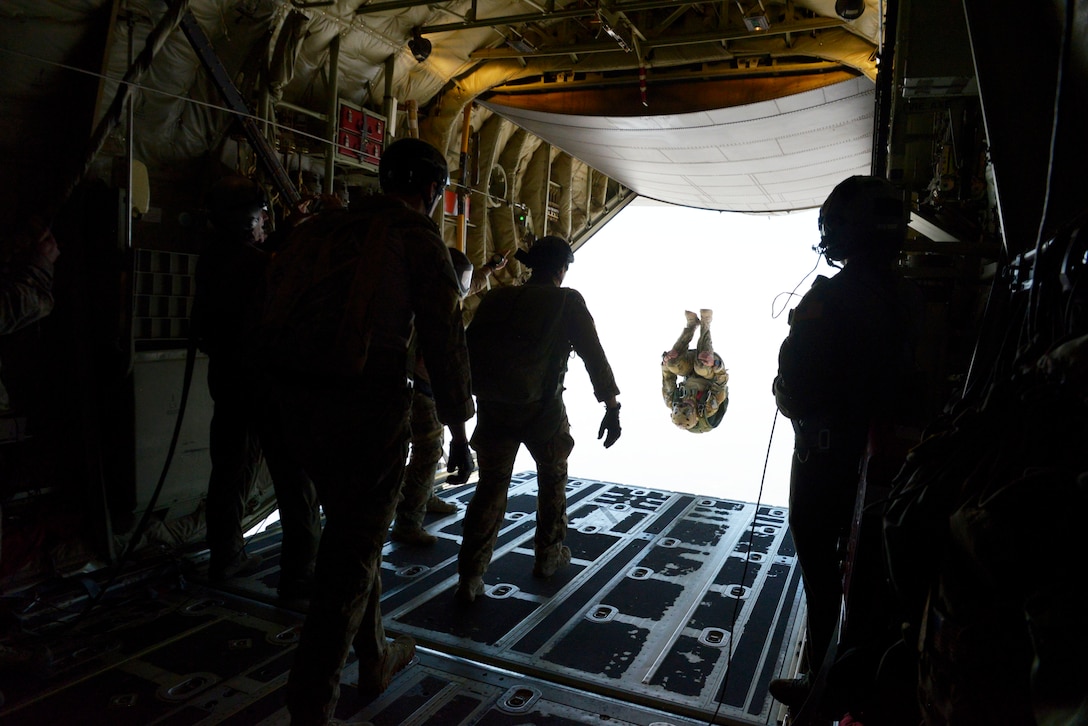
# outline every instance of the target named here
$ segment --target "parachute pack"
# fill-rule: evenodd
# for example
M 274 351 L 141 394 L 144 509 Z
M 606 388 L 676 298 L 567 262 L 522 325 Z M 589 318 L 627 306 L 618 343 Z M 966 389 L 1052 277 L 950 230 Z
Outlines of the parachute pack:
M 563 326 L 563 309 L 565 305 L 567 290 L 530 285 L 494 289 L 480 306 L 466 332 L 474 394 L 481 400 L 498 403 L 521 404 L 550 399 L 560 391 L 569 347 Z M 539 306 L 525 298 L 533 296 L 561 294 L 563 302 L 557 309 L 551 305 Z
M 372 300 L 383 265 L 388 216 L 378 211 L 351 212 L 346 210 L 330 210 L 311 219 L 292 232 L 284 248 L 274 256 L 268 267 L 266 297 L 258 335 L 257 353 L 261 363 L 281 369 L 325 375 L 352 376 L 361 374 L 367 358 Z

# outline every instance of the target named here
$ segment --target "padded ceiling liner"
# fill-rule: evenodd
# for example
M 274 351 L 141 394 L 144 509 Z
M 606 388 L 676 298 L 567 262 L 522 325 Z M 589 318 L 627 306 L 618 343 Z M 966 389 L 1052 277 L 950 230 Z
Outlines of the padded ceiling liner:
M 866 78 L 862 77 L 771 101 L 711 111 L 663 116 L 617 117 L 567 115 L 512 108 L 489 101 L 480 103 L 635 191 L 638 195 L 663 202 L 711 210 L 758 213 L 789 211 L 819 207 L 834 186 L 849 175 L 871 173 L 874 96 L 874 84 Z

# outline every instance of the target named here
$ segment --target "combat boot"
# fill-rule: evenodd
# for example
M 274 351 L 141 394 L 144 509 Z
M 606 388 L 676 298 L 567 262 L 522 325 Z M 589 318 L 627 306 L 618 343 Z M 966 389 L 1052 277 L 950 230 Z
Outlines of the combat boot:
M 462 603 L 473 603 L 479 595 L 483 594 L 485 586 L 481 576 L 473 576 L 471 577 L 461 577 L 455 592 L 455 598 Z
M 385 691 L 396 674 L 408 666 L 414 658 L 416 644 L 412 637 L 406 635 L 396 636 L 392 643 L 388 643 L 382 657 L 376 662 L 368 664 L 359 661 L 359 678 L 358 689 L 361 696 L 372 700 Z
M 224 563 L 213 557 L 210 562 L 208 572 L 208 580 L 214 584 L 220 584 L 232 578 L 248 575 L 258 570 L 263 560 L 260 555 L 248 555 L 244 550 L 240 550 L 228 562 Z
M 774 679 L 769 683 L 768 690 L 774 699 L 794 710 L 798 710 L 803 705 L 812 689 L 811 679 L 807 674 L 801 677 Z
M 393 527 L 390 533 L 390 539 L 395 542 L 415 546 L 430 546 L 436 543 L 437 537 L 421 527 L 413 527 L 401 526 L 398 524 Z
M 713 315 L 713 311 L 710 309 L 701 309 L 699 315 L 701 323 L 703 327 L 707 327 L 711 324 Z
M 546 556 L 542 558 L 538 556 L 535 562 L 533 572 L 533 577 L 544 578 L 551 577 L 555 572 L 569 564 L 572 556 L 571 551 L 568 546 L 562 546 L 556 556 Z
M 426 506 L 426 512 L 431 513 L 444 514 L 446 515 L 458 512 L 458 506 L 454 503 L 444 500 L 436 495 L 432 494 L 428 500 Z

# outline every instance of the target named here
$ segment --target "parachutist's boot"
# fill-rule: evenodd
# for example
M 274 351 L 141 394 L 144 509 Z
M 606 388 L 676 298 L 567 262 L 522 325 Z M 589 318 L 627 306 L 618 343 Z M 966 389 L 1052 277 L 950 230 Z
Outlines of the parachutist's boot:
M 436 495 L 432 494 L 428 500 L 426 506 L 427 513 L 452 514 L 458 512 L 458 506 L 451 502 L 445 500 Z
M 693 328 L 698 324 L 699 320 L 698 316 L 693 312 L 689 311 L 685 311 L 686 323 L 686 327 Z
M 248 555 L 244 549 L 237 552 L 227 562 L 223 562 L 220 558 L 213 555 L 210 559 L 208 574 L 209 581 L 214 584 L 220 584 L 236 577 L 244 577 L 258 570 L 262 564 L 263 558 L 259 555 Z
M 710 309 L 701 309 L 699 314 L 699 318 L 701 323 L 703 327 L 708 327 L 712 321 L 713 311 Z
M 770 682 L 768 690 L 774 699 L 794 710 L 800 709 L 807 699 L 812 689 L 811 678 L 807 675 L 796 678 L 788 678 L 774 679 Z
M 415 642 L 413 638 L 407 635 L 397 636 L 393 643 L 388 643 L 382 657 L 376 662 L 365 664 L 359 661 L 359 677 L 358 688 L 361 695 L 372 700 L 387 689 L 394 676 L 409 665 L 415 656 Z
M 455 592 L 455 598 L 462 603 L 473 603 L 479 595 L 483 594 L 485 587 L 482 577 L 477 576 L 467 577 L 461 576 Z
M 429 546 L 435 544 L 438 538 L 421 527 L 415 526 L 403 526 L 396 523 L 390 532 L 390 539 L 395 542 L 416 546 Z
M 557 551 L 544 556 L 537 556 L 533 571 L 533 576 L 539 578 L 547 578 L 552 576 L 555 572 L 569 564 L 571 560 L 571 551 L 568 546 L 563 546 Z

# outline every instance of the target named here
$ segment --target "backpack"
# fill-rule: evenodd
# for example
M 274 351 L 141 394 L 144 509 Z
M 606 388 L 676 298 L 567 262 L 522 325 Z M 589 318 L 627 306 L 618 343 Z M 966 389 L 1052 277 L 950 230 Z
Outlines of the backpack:
M 332 210 L 321 213 L 291 232 L 283 249 L 274 255 L 268 266 L 266 296 L 260 323 L 257 351 L 261 364 L 272 368 L 343 377 L 360 375 L 366 363 L 370 339 L 372 300 L 388 247 L 386 240 L 390 217 L 382 208 L 360 212 Z
M 560 392 L 570 345 L 563 322 L 567 290 L 532 285 L 494 289 L 484 298 L 466 332 L 473 392 L 479 400 L 507 404 L 524 404 L 553 399 Z M 552 293 L 561 297 L 557 309 L 550 304 L 541 305 L 530 298 L 548 299 Z

